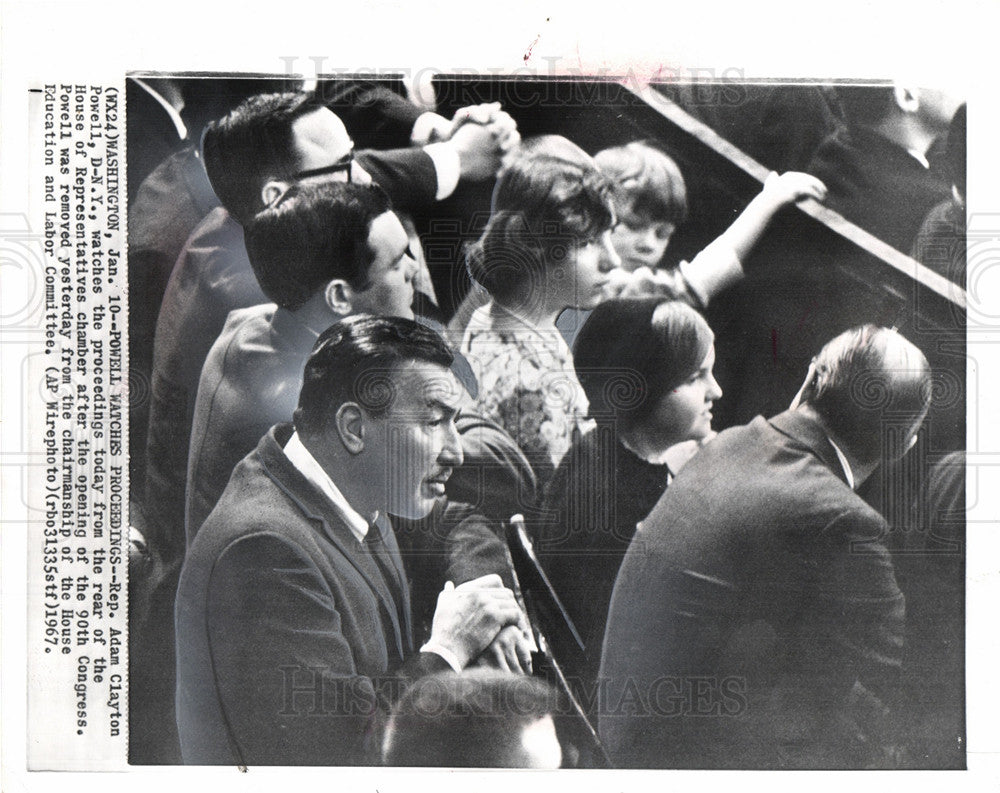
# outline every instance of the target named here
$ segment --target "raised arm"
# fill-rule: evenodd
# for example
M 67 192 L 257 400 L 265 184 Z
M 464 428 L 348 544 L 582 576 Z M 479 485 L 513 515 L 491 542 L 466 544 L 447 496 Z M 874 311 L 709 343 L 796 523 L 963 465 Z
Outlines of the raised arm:
M 775 214 L 783 207 L 807 198 L 823 201 L 826 196 L 826 188 L 820 180 L 806 173 L 790 171 L 779 175 L 773 172 L 767 178 L 761 191 L 723 234 L 716 240 L 732 249 L 741 264 L 759 239 Z
M 826 188 L 818 179 L 805 173 L 789 172 L 779 175 L 772 172 L 765 182 L 764 187 L 723 234 L 715 240 L 689 263 L 682 263 L 681 272 L 698 301 L 705 305 L 717 294 L 743 277 L 743 262 L 759 239 L 776 213 L 784 206 L 808 198 L 823 201 L 826 196 Z

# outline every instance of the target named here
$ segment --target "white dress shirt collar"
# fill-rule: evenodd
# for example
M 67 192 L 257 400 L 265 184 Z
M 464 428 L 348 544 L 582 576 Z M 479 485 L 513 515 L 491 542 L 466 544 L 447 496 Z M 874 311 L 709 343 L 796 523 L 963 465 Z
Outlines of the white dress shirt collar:
M 846 456 L 833 440 L 827 436 L 828 441 L 833 448 L 842 466 L 849 487 L 853 490 L 855 489 L 855 479 L 849 462 Z
M 284 447 L 284 453 L 293 466 L 312 484 L 324 494 L 359 542 L 364 542 L 369 528 L 369 522 L 351 507 L 342 493 L 322 467 L 302 443 L 296 431 L 291 437 Z M 377 518 L 378 512 L 372 518 L 372 522 Z
M 302 443 L 296 431 L 291 437 L 284 447 L 284 453 L 293 466 L 312 484 L 326 496 L 358 541 L 364 543 L 370 524 L 349 505 L 345 497 L 309 451 Z M 420 648 L 420 652 L 428 652 L 436 654 L 443 658 L 455 672 L 462 672 L 462 667 L 456 655 L 449 648 L 429 642 Z M 373 523 L 378 514 L 371 519 Z
M 924 168 L 929 170 L 931 167 L 929 160 L 927 158 L 925 153 L 917 149 L 910 148 L 912 149 L 907 149 L 908 153 L 921 164 Z

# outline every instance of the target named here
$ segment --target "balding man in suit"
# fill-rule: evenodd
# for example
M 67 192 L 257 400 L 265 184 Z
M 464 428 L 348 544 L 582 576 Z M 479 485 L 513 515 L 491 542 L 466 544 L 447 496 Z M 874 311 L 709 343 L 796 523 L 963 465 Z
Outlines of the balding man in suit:
M 867 326 L 843 332 L 820 351 L 792 408 L 770 420 L 760 418 L 722 433 L 689 462 L 640 527 L 626 554 L 613 593 L 602 653 L 600 731 L 616 766 L 774 768 L 889 767 L 899 760 L 888 711 L 897 690 L 903 645 L 904 602 L 884 540 L 886 520 L 853 491 L 883 462 L 900 457 L 912 446 L 929 407 L 930 375 L 925 356 L 894 330 Z

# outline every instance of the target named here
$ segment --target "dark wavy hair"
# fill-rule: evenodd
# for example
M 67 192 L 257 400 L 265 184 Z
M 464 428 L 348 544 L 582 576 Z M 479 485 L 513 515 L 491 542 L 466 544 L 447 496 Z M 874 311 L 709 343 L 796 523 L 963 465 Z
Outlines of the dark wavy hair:
M 540 679 L 491 669 L 471 669 L 458 674 L 450 672 L 424 677 L 409 688 L 393 709 L 383 740 L 383 764 L 389 766 L 511 767 L 517 765 L 521 751 L 522 734 L 525 728 L 558 710 L 558 693 Z
M 292 125 L 298 119 L 322 107 L 311 93 L 301 92 L 257 95 L 246 100 L 222 118 L 208 124 L 202 139 L 202 149 L 206 171 L 213 189 L 222 204 L 241 224 L 246 224 L 262 207 L 261 191 L 268 178 L 291 179 L 297 168 L 293 145 Z
M 714 340 L 714 334 L 702 316 L 685 303 L 660 297 L 607 300 L 595 308 L 579 332 L 573 350 L 575 371 L 589 401 L 591 416 L 600 423 L 618 422 L 630 427 L 645 420 L 664 396 L 697 371 L 703 363 Z
M 502 303 L 527 297 L 543 283 L 546 266 L 565 260 L 573 247 L 587 243 L 611 227 L 614 221 L 610 182 L 597 168 L 592 158 L 576 145 L 561 136 L 549 135 L 527 141 L 518 156 L 500 176 L 493 194 L 490 220 L 481 238 L 468 251 L 467 266 L 471 277 Z
M 451 368 L 455 359 L 454 353 L 441 336 L 429 327 L 413 320 L 396 317 L 376 317 L 362 314 L 349 317 L 334 324 L 319 336 L 305 366 L 298 406 L 294 414 L 295 428 L 305 437 L 319 437 L 331 425 L 338 409 L 346 402 L 356 402 L 372 417 L 383 417 L 391 409 L 395 395 L 392 373 L 398 365 L 410 361 L 417 361 Z
M 368 284 L 368 270 L 375 258 L 368 241 L 372 220 L 391 210 L 389 198 L 382 189 L 373 184 L 364 185 L 336 182 L 292 185 L 278 201 L 258 213 L 245 229 L 245 244 L 250 262 L 261 289 L 270 300 L 289 310 L 297 309 L 333 279 L 343 279 L 356 289 L 362 289 Z

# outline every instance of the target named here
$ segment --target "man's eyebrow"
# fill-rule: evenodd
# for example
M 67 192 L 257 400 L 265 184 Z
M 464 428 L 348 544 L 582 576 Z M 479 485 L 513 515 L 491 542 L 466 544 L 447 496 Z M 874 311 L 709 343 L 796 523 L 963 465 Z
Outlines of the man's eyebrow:
M 459 411 L 458 407 L 454 406 L 439 399 L 432 397 L 427 399 L 427 405 L 429 408 L 442 411 L 445 415 L 450 416 L 457 415 Z

